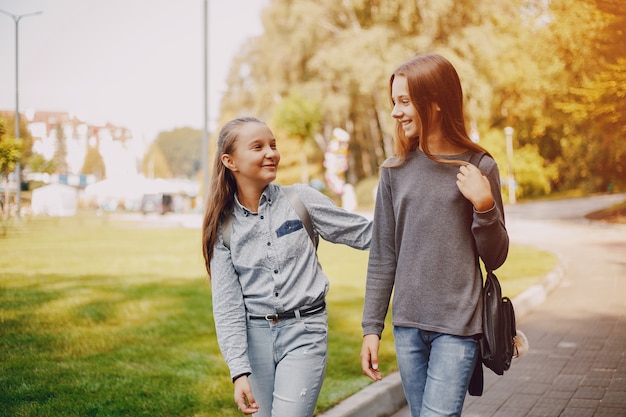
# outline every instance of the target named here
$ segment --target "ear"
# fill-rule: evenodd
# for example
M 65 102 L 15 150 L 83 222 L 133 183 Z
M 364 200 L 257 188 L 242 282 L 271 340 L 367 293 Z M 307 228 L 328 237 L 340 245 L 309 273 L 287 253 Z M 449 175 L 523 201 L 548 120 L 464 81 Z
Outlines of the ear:
M 227 154 L 223 154 L 221 157 L 221 161 L 224 166 L 228 169 L 232 171 L 238 171 L 237 167 L 231 155 Z

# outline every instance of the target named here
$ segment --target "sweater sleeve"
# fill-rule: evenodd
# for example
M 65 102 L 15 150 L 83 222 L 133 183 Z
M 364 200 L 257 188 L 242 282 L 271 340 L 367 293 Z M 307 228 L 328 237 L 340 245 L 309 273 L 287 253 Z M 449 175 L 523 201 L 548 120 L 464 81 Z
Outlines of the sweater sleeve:
M 371 247 L 367 273 L 366 288 L 362 323 L 363 335 L 375 334 L 381 337 L 394 283 L 396 267 L 396 250 L 395 233 L 396 225 L 392 199 L 392 192 L 388 181 L 387 170 L 383 168 L 381 175 L 376 197 Z
M 478 212 L 474 211 L 473 215 L 472 230 L 478 253 L 488 269 L 494 270 L 500 267 L 505 261 L 507 257 L 509 248 L 509 237 L 505 225 L 504 210 L 501 191 L 500 176 L 497 164 L 490 158 L 485 157 L 481 162 L 480 167 L 483 171 L 489 180 L 493 197 L 495 201 L 495 205 L 493 209 L 485 212 Z

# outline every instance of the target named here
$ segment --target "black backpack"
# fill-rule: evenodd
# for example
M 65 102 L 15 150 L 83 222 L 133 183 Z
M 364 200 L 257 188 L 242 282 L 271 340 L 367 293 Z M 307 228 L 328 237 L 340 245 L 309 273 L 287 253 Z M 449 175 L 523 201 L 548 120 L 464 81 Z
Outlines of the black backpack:
M 510 367 L 515 350 L 516 323 L 513 304 L 509 298 L 502 296 L 501 287 L 497 277 L 489 268 L 485 267 L 487 274 L 483 288 L 483 334 L 479 342 L 481 355 L 473 373 L 468 391 L 470 395 L 477 396 L 482 395 L 483 387 L 483 365 L 490 369 L 498 375 L 503 375 Z M 469 159 L 477 168 L 485 153 L 476 153 Z

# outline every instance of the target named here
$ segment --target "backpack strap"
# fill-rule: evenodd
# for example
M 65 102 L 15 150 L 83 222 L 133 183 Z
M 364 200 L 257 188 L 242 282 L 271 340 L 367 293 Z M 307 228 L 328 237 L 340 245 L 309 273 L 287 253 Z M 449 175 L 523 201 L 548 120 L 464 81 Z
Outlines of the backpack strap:
M 313 224 L 309 213 L 306 207 L 298 195 L 296 189 L 292 186 L 281 187 L 291 206 L 295 210 L 303 224 L 316 250 L 319 243 L 319 239 L 317 235 L 314 231 Z M 223 243 L 230 250 L 230 241 L 232 233 L 232 214 L 230 214 L 222 220 L 222 231 Z
M 287 186 L 282 188 L 290 203 L 298 215 L 302 222 L 310 238 L 316 249 L 317 249 L 319 242 L 319 237 L 315 234 L 312 221 L 309 213 L 306 207 L 302 201 L 299 197 L 296 190 L 294 186 Z
M 230 249 L 230 240 L 232 233 L 232 213 L 230 213 L 223 219 L 222 224 L 222 236 L 224 245 L 229 249 Z
M 472 155 L 470 157 L 469 162 L 477 167 L 479 167 L 479 165 L 481 161 L 486 154 L 486 152 L 479 152 L 477 153 L 472 153 Z

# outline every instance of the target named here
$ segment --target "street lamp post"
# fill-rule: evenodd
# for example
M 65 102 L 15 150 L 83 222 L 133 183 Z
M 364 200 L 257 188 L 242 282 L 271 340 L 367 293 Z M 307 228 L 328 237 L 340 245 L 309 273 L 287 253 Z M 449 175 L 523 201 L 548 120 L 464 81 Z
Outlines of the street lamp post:
M 0 12 L 12 18 L 15 24 L 15 118 L 15 138 L 20 139 L 19 114 L 19 63 L 18 59 L 19 25 L 19 21 L 23 18 L 38 15 L 42 13 L 41 11 L 17 15 L 1 10 Z M 21 208 L 21 164 L 19 160 L 16 165 L 16 170 L 15 170 L 17 182 L 16 195 L 16 215 L 19 219 Z
M 513 156 L 513 137 L 514 129 L 509 126 L 505 126 L 504 130 L 506 138 L 506 147 L 508 163 L 508 182 L 509 204 L 516 204 L 516 195 L 515 190 L 516 186 L 514 177 Z
M 208 147 L 209 137 L 208 127 L 209 121 L 208 89 L 209 79 L 208 70 L 209 50 L 208 46 L 209 38 L 209 5 L 208 0 L 204 0 L 203 16 L 204 22 L 203 53 L 203 122 L 203 131 L 201 149 L 202 153 L 201 158 L 201 162 L 203 177 L 202 185 L 203 189 L 203 209 L 206 209 L 208 195 L 209 169 L 209 145 Z

